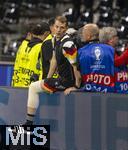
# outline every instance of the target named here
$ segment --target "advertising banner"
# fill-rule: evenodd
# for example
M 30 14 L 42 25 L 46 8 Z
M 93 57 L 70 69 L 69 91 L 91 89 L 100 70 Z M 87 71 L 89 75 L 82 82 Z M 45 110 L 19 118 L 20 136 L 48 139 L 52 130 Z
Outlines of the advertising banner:
M 65 96 L 62 92 L 58 92 L 54 94 L 50 95 L 42 92 L 40 95 L 40 105 L 37 111 L 35 119 L 35 125 L 50 125 L 50 150 L 128 150 L 128 95 L 118 94 L 112 94 L 90 93 L 74 92 L 69 95 Z M 21 124 L 25 122 L 26 115 L 27 111 L 27 89 L 4 88 L 0 87 L 0 124 L 2 125 L 7 124 L 5 125 Z

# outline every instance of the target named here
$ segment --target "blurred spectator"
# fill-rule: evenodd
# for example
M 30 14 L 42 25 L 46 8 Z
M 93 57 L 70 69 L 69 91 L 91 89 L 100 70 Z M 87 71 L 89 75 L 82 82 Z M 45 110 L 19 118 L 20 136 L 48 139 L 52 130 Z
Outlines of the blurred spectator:
M 123 54 L 122 53 L 119 57 L 117 52 L 115 48 L 115 60 L 114 59 L 115 65 L 115 92 L 120 93 L 128 93 L 128 66 L 127 68 L 128 60 L 128 48 Z M 112 47 L 116 48 L 116 47 L 118 43 L 118 38 L 116 29 L 113 27 L 105 27 L 100 30 L 99 38 L 101 42 L 111 45 Z
M 100 30 L 99 35 L 99 39 L 101 43 L 105 43 L 110 45 L 115 48 L 117 47 L 118 43 L 118 39 L 117 30 L 113 27 L 104 27 Z
M 128 52 L 127 49 L 128 49 L 126 45 L 126 48 L 123 53 L 119 56 L 118 55 L 118 50 L 117 51 L 116 49 L 118 49 L 117 45 L 118 45 L 118 37 L 116 29 L 113 27 L 105 27 L 101 29 L 100 32 L 99 36 L 100 42 L 108 44 L 115 48 L 115 56 L 115 61 L 114 62 L 116 67 L 118 67 L 122 65 L 127 65 L 128 63 L 128 58 L 127 60 L 128 56 Z
M 12 80 L 12 86 L 17 87 L 28 87 L 32 81 L 35 81 L 43 78 L 46 77 L 49 69 L 50 62 L 52 55 L 52 44 L 51 40 L 52 36 L 50 34 L 50 29 L 48 24 L 44 22 L 40 23 L 42 24 L 37 24 L 32 26 L 27 34 L 26 38 L 23 41 L 20 46 L 17 53 L 14 69 L 14 74 Z

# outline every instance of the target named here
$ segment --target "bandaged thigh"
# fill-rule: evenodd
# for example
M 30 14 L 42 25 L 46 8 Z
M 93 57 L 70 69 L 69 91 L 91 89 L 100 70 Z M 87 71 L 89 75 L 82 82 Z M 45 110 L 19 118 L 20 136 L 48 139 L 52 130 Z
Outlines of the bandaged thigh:
M 38 81 L 31 83 L 29 87 L 28 96 L 28 100 L 27 107 L 33 108 L 37 109 L 39 105 L 39 93 L 43 91 L 43 89 L 41 87 L 41 83 L 43 83 L 43 81 Z

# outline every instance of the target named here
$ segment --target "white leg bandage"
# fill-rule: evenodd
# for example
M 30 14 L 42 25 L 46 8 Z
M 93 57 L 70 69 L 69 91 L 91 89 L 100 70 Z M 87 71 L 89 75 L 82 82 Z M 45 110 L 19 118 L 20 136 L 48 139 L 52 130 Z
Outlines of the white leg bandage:
M 33 108 L 37 109 L 39 105 L 39 93 L 43 91 L 42 87 L 41 89 L 41 83 L 44 81 L 37 81 L 32 83 L 31 83 L 29 87 L 28 96 L 28 102 L 27 107 Z

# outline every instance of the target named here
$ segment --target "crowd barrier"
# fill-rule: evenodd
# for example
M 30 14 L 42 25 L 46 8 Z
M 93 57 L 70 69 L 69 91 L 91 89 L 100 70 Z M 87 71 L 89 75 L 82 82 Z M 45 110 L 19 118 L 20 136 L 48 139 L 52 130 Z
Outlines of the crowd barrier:
M 112 94 L 88 93 L 74 92 L 67 96 L 65 96 L 62 92 L 58 92 L 51 95 L 44 93 L 40 93 L 40 106 L 37 111 L 37 114 L 35 120 L 35 124 L 50 124 L 51 133 L 50 138 L 50 144 L 51 150 L 128 150 L 128 95 Z M 17 124 L 25 122 L 26 113 L 27 95 L 27 89 L 10 88 L 0 87 L 0 124 Z

